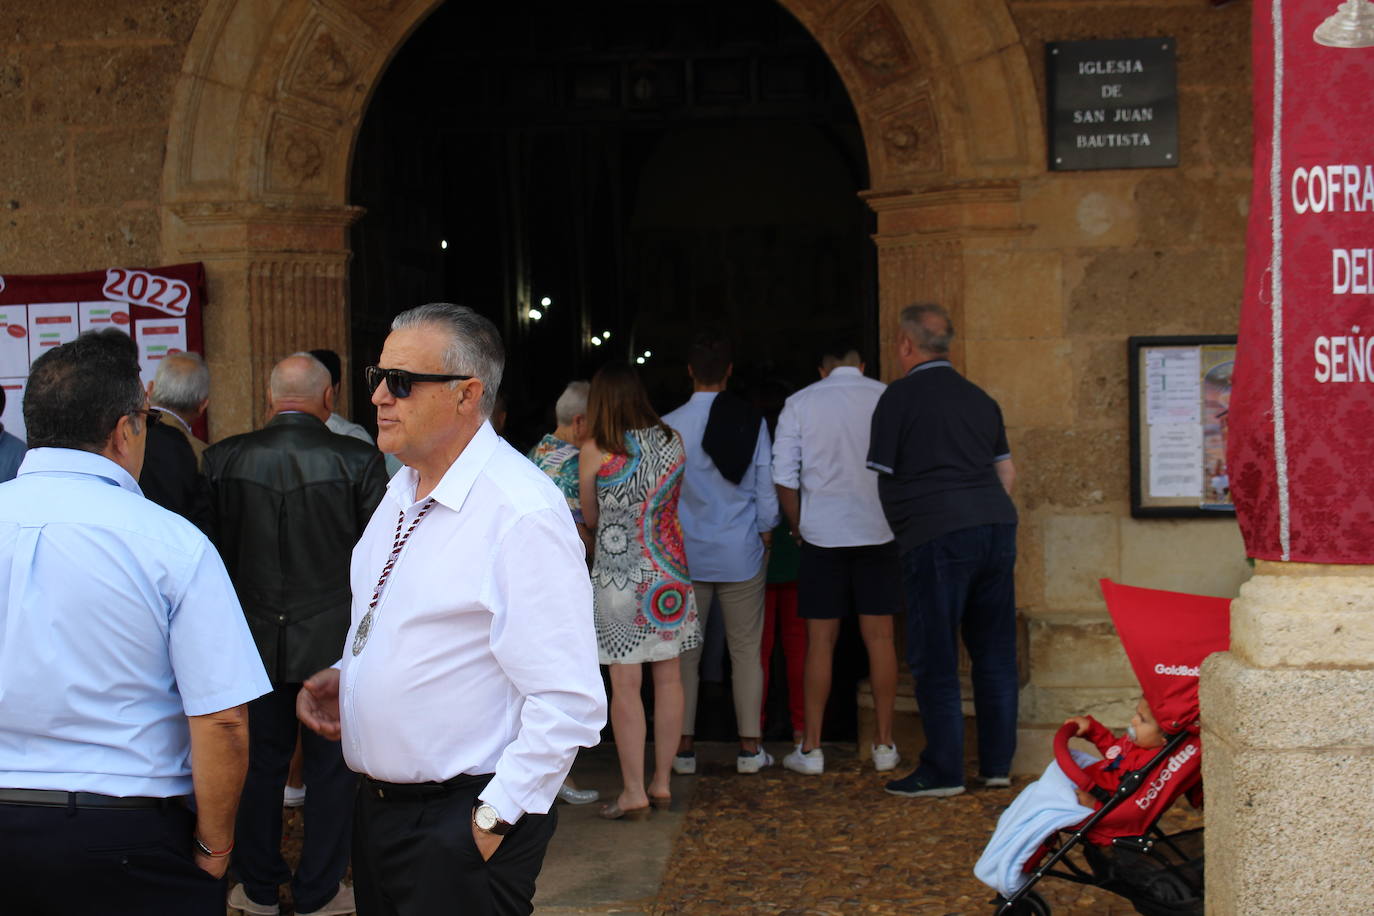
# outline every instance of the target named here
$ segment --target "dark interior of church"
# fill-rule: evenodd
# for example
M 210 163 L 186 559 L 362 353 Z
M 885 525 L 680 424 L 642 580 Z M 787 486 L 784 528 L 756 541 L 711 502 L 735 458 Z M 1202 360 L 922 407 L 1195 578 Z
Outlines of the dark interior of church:
M 692 392 L 684 363 L 687 344 L 703 330 L 725 335 L 735 348 L 732 390 L 751 398 L 812 383 L 821 349 L 841 341 L 859 347 L 876 375 L 877 311 L 872 214 L 857 195 L 868 183 L 866 156 L 856 116 L 837 73 L 809 33 L 774 0 L 529 0 L 511 4 L 446 3 L 419 27 L 390 65 L 368 108 L 353 159 L 350 202 L 367 209 L 352 231 L 351 302 L 353 417 L 369 427 L 374 421 L 358 368 L 375 363 L 392 316 L 416 303 L 446 301 L 469 305 L 494 320 L 508 344 L 506 438 L 523 451 L 553 427 L 552 405 L 568 380 L 587 377 L 609 358 L 635 362 L 660 413 L 679 405 Z M 830 731 L 853 734 L 852 673 L 837 665 L 835 714 Z M 713 707 L 732 720 L 728 695 Z

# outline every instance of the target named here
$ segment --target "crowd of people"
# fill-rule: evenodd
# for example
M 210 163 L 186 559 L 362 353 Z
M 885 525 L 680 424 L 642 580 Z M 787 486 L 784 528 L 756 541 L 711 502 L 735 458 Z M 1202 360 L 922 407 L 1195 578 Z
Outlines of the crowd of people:
M 598 812 L 605 819 L 641 818 L 672 804 L 671 775 L 692 773 L 704 633 L 718 613 L 728 653 L 741 775 L 776 765 L 762 741 L 769 658 L 781 646 L 794 745 L 781 764 L 804 777 L 825 772 L 822 729 L 841 622 L 856 615 L 874 697 L 876 732 L 867 754 L 877 772 L 897 770 L 895 617 L 906 608 L 906 642 L 927 740 L 914 771 L 885 785 L 893 795 L 936 798 L 964 792 L 963 720 L 957 666 L 961 638 L 971 655 L 982 782 L 1006 786 L 1016 734 L 1013 467 L 998 405 L 949 363 L 953 324 L 939 305 L 912 305 L 900 314 L 897 355 L 904 375 L 889 386 L 868 377 L 858 349 L 840 345 L 819 360 L 817 381 L 799 390 L 745 399 L 729 389 L 735 361 L 728 340 L 704 333 L 686 354 L 692 397 L 660 417 L 633 366 L 611 361 L 557 398 L 554 429 L 525 456 L 499 436 L 504 347 L 493 324 L 468 308 L 434 303 L 397 315 L 378 362 L 363 373 L 377 417 L 377 438 L 336 412 L 342 365 L 330 350 L 291 353 L 271 370 L 267 424 L 208 446 L 193 433 L 210 400 L 209 369 L 195 353 L 168 356 L 145 392 L 131 340 L 115 331 L 84 335 L 35 361 L 22 408 L 30 439 L 14 480 L 0 488 L 0 747 L 0 873 L 25 912 L 155 912 L 218 913 L 224 907 L 271 916 L 287 883 L 299 914 L 429 914 L 463 898 L 479 913 L 528 913 L 560 799 L 580 805 L 598 797 L 567 779 L 578 748 L 595 745 L 609 714 L 622 787 Z M 293 873 L 280 846 L 283 802 L 305 804 L 305 845 Z M 652 716 L 642 701 L 646 665 L 652 688 Z

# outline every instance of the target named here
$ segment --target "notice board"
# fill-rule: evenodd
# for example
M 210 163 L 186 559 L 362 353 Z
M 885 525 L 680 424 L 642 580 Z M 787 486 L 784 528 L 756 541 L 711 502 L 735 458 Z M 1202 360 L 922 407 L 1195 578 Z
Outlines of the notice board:
M 1235 362 L 1236 336 L 1132 337 L 1128 342 L 1130 377 L 1132 516 L 1137 517 L 1202 517 L 1234 513 L 1227 459 L 1231 393 Z
M 204 265 L 196 263 L 150 268 L 113 267 L 100 271 L 46 275 L 0 275 L 0 384 L 5 390 L 4 429 L 22 439 L 27 439 L 22 416 L 22 401 L 31 364 L 45 351 L 69 341 L 85 331 L 113 328 L 131 336 L 138 346 L 141 375 L 145 385 L 152 379 L 162 358 L 179 351 L 204 352 L 202 318 L 205 301 Z

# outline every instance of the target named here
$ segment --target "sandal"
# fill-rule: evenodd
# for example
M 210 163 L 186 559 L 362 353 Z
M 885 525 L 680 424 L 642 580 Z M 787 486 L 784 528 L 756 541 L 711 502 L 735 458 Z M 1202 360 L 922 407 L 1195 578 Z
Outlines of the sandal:
M 597 813 L 600 818 L 610 820 L 645 820 L 651 815 L 651 805 L 627 809 L 621 807 L 617 801 L 601 807 Z

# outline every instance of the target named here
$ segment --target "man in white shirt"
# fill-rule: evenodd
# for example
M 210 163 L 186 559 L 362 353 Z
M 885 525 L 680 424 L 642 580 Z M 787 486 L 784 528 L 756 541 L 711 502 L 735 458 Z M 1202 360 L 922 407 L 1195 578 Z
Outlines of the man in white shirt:
M 562 494 L 547 476 L 497 436 L 488 421 L 502 373 L 505 353 L 494 325 L 468 308 L 434 303 L 397 315 L 377 366 L 365 372 L 378 413 L 379 446 L 405 463 L 354 551 L 352 560 L 353 620 L 339 664 L 307 680 L 297 705 L 302 722 L 328 737 L 341 737 L 346 762 L 363 776 L 354 821 L 353 867 L 359 916 L 419 916 L 454 912 L 530 914 L 536 879 L 556 821 L 551 805 L 579 747 L 595 745 L 606 719 L 606 700 L 597 661 L 590 582 L 580 541 Z
M 872 413 L 886 386 L 863 375 L 864 365 L 859 351 L 842 346 L 824 356 L 819 371 L 822 379 L 788 398 L 778 419 L 772 469 L 782 510 L 802 539 L 797 612 L 807 623 L 808 644 L 804 676 L 805 728 L 803 742 L 783 759 L 786 768 L 812 776 L 824 772 L 821 725 L 831 686 L 833 655 L 843 617 L 856 612 L 869 660 L 869 678 L 874 698 L 876 733 L 871 755 L 877 771 L 894 769 L 899 758 L 892 735 L 897 670 L 892 617 L 902 609 L 899 555 L 879 499 L 877 475 L 866 466 Z

